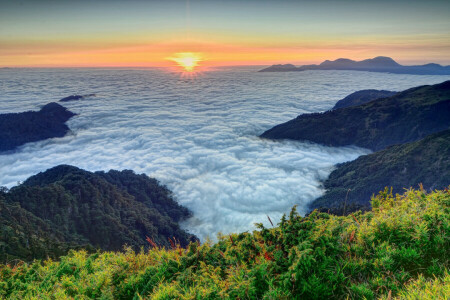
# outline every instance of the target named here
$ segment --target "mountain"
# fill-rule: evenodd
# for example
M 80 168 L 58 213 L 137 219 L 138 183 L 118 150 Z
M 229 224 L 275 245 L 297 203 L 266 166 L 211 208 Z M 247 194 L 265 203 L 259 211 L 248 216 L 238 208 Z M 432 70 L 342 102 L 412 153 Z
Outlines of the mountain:
M 295 71 L 299 71 L 299 70 L 295 65 L 291 64 L 277 64 L 258 71 L 259 72 L 282 72 Z
M 381 90 L 367 89 L 369 90 L 361 90 L 353 93 L 338 101 L 332 109 L 335 109 L 347 107 L 360 105 L 374 100 L 379 98 L 383 98 L 390 97 L 398 93 L 396 92 Z
M 0 192 L 0 262 L 5 262 L 14 259 L 22 259 L 27 261 L 31 261 L 35 258 L 47 258 L 48 256 L 56 258 L 67 253 L 69 249 L 82 249 L 79 246 L 65 242 L 64 235 L 59 229 L 52 226 L 32 213 L 24 209 L 17 203 L 10 203 L 6 201 L 4 192 Z
M 444 190 L 427 193 L 422 190 L 411 190 L 400 196 L 394 196 L 387 192 L 380 193 L 372 202 L 373 210 L 363 213 L 359 212 L 343 217 L 315 211 L 306 217 L 299 216 L 294 209 L 275 226 L 267 228 L 258 223 L 258 230 L 219 237 L 218 243 L 191 243 L 185 250 L 175 245 L 169 249 L 150 249 L 145 252 L 128 251 L 117 253 L 110 252 L 89 254 L 84 251 L 74 251 L 58 260 L 38 261 L 31 263 L 12 262 L 7 265 L 0 265 L 0 298 L 5 299 L 219 299 L 448 299 L 450 232 L 450 193 Z
M 433 63 L 423 65 L 405 66 L 399 64 L 389 57 L 380 56 L 373 58 L 360 61 L 356 61 L 344 58 L 340 58 L 333 61 L 327 60 L 318 65 L 307 65 L 296 67 L 292 64 L 278 65 L 273 65 L 267 68 L 261 70 L 258 72 L 286 72 L 312 70 L 352 70 L 359 71 L 384 72 L 402 74 L 433 75 L 450 75 L 450 66 L 443 66 Z
M 338 165 L 337 169 L 333 171 L 324 183 L 326 190 L 325 195 L 315 200 L 311 205 L 311 209 L 318 208 L 331 209 L 340 208 L 344 214 L 344 205 L 347 206 L 346 212 L 369 206 L 370 197 L 386 187 L 393 187 L 393 193 L 403 193 L 405 188 L 422 186 L 427 190 L 442 189 L 450 185 L 450 129 L 444 131 L 428 136 L 421 140 L 400 145 L 391 146 L 384 150 L 357 158 L 356 160 Z
M 59 100 L 59 102 L 64 102 L 75 101 L 83 99 L 90 97 L 94 97 L 97 95 L 95 94 L 89 94 L 85 95 L 73 95 L 65 97 Z
M 63 137 L 69 130 L 68 126 L 64 123 L 72 117 L 76 115 L 57 103 L 52 102 L 42 107 L 40 111 L 30 111 L 18 113 L 14 113 L 0 114 L 0 152 L 12 150 L 26 143 L 33 142 L 56 137 Z
M 155 180 L 143 174 L 138 175 L 129 170 L 92 173 L 72 166 L 60 165 L 31 177 L 20 185 L 2 193 L 1 205 L 5 208 L 0 211 L 1 236 L 0 245 L 4 245 L 0 255 L 0 260 L 18 258 L 30 260 L 34 258 L 55 257 L 71 248 L 81 248 L 111 250 L 122 250 L 125 244 L 137 250 L 141 247 L 148 246 L 147 236 L 160 246 L 170 246 L 169 238 L 184 246 L 197 239 L 180 228 L 177 222 L 190 216 L 190 212 L 175 201 L 168 189 L 162 186 Z
M 383 149 L 391 145 L 416 141 L 430 134 L 450 128 L 450 80 L 440 84 L 416 87 L 399 93 L 391 97 L 383 98 L 360 105 L 320 113 L 304 114 L 283 124 L 278 125 L 264 132 L 260 137 L 272 139 L 282 139 L 305 140 L 329 146 L 339 146 L 354 145 L 370 149 L 375 151 Z

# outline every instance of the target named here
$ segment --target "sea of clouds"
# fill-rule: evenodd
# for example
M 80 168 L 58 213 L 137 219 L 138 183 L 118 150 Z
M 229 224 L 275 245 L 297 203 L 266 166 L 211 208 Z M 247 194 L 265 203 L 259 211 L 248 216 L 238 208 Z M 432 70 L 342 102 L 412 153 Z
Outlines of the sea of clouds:
M 294 205 L 298 205 L 299 213 L 305 213 L 310 202 L 323 193 L 321 183 L 329 174 L 335 164 L 353 159 L 370 151 L 354 147 L 331 148 L 304 142 L 262 140 L 258 135 L 275 125 L 288 120 L 302 113 L 323 111 L 332 107 L 336 101 L 357 90 L 371 88 L 393 90 L 401 90 L 418 85 L 436 83 L 448 80 L 450 76 L 423 76 L 344 71 L 313 71 L 289 73 L 257 73 L 255 68 L 223 68 L 189 77 L 174 73 L 153 69 L 38 69 L 0 70 L 0 113 L 39 109 L 44 104 L 74 94 L 96 93 L 98 96 L 62 104 L 79 115 L 67 122 L 73 132 L 65 137 L 27 144 L 14 153 L 0 155 L 0 184 L 10 187 L 32 175 L 59 164 L 71 164 L 90 171 L 116 169 L 129 169 L 155 177 L 172 190 L 177 200 L 193 212 L 193 217 L 183 223 L 184 227 L 204 240 L 208 237 L 214 239 L 218 233 L 252 231 L 256 222 L 268 225 L 267 215 L 275 222 Z

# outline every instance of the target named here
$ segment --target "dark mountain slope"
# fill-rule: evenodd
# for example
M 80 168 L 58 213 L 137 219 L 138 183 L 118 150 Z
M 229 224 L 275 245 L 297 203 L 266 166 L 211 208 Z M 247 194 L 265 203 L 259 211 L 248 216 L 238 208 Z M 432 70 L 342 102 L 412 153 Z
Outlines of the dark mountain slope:
M 364 104 L 369 102 L 380 98 L 384 98 L 394 96 L 397 92 L 381 90 L 367 89 L 369 90 L 363 90 L 357 91 L 353 93 L 338 101 L 332 109 L 336 109 L 359 105 Z
M 358 208 L 369 206 L 370 197 L 386 187 L 393 187 L 393 193 L 403 193 L 404 188 L 417 187 L 421 182 L 425 189 L 429 190 L 446 188 L 450 185 L 450 130 L 446 130 L 427 137 L 419 141 L 405 144 L 392 146 L 382 151 L 360 157 L 356 160 L 338 165 L 336 170 L 332 172 L 324 184 L 326 191 L 325 195 L 317 199 L 312 203 L 311 208 L 323 207 L 327 209 L 343 208 L 348 189 L 350 189 L 346 203 L 348 213 L 352 207 Z
M 384 98 L 361 105 L 334 110 L 321 113 L 305 114 L 283 124 L 276 126 L 262 134 L 262 138 L 281 139 L 306 140 L 330 146 L 336 146 L 355 145 L 375 150 L 383 149 L 391 145 L 404 143 L 418 140 L 430 134 L 450 128 L 450 80 L 440 84 L 418 87 L 407 90 L 388 98 Z
M 71 166 L 61 165 L 31 177 L 21 185 L 13 188 L 3 195 L 7 205 L 20 205 L 21 209 L 25 210 L 31 218 L 24 218 L 25 222 L 33 223 L 40 222 L 49 226 L 41 231 L 54 235 L 57 243 L 63 244 L 68 249 L 70 244 L 106 250 L 121 250 L 125 244 L 137 249 L 142 246 L 147 246 L 146 236 L 151 237 L 158 245 L 169 246 L 168 238 L 175 238 L 184 246 L 196 238 L 180 228 L 177 221 L 189 216 L 189 212 L 174 201 L 167 189 L 154 180 L 142 175 L 137 175 L 130 171 L 101 173 L 102 175 L 82 170 Z M 145 195 L 145 203 L 139 201 L 121 185 L 115 185 L 103 177 L 111 173 L 115 176 L 120 176 L 124 182 L 128 182 L 128 188 L 136 194 Z M 176 220 L 171 218 L 167 212 L 168 210 L 177 216 Z M 50 255 L 57 254 L 49 248 L 46 254 Z M 36 253 L 34 257 L 42 257 L 41 253 Z M 42 235 L 43 240 L 49 239 Z
M 179 205 L 175 200 L 168 201 L 168 199 L 172 199 L 172 193 L 165 186 L 161 186 L 157 180 L 153 178 L 151 178 L 144 174 L 139 175 L 130 170 L 119 171 L 111 170 L 108 172 L 96 172 L 95 174 L 100 176 L 110 183 L 125 191 L 134 197 L 136 201 L 140 202 L 146 205 L 147 207 L 156 209 L 160 213 L 171 218 L 177 222 L 190 216 L 190 213 L 188 209 Z
M 17 147 L 29 142 L 34 142 L 50 138 L 59 137 L 63 137 L 69 130 L 69 129 L 65 122 L 76 115 L 57 103 L 50 103 L 42 107 L 41 111 L 30 111 L 19 113 L 14 113 L 0 114 L 0 152 L 3 151 L 13 150 Z

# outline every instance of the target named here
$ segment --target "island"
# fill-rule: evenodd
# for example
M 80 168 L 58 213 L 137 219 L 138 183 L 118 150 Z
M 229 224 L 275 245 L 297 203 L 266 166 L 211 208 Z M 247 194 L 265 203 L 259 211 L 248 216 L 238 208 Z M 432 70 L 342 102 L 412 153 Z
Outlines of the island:
M 29 111 L 18 113 L 12 113 L 0 114 L 0 152 L 14 150 L 20 146 L 30 142 L 34 142 L 57 137 L 64 137 L 69 131 L 69 127 L 64 123 L 77 114 L 75 114 L 59 104 L 53 102 L 47 104 L 40 109 L 40 111 Z
M 60 102 L 64 102 L 75 101 L 83 99 L 90 97 L 93 97 L 97 95 L 95 94 L 88 94 L 84 95 L 71 95 L 63 98 L 58 101 Z
M 358 71 L 383 72 L 401 74 L 432 75 L 450 75 L 450 66 L 443 66 L 435 63 L 431 63 L 422 65 L 417 65 L 407 66 L 399 64 L 390 57 L 379 56 L 374 58 L 357 61 L 345 58 L 340 58 L 333 61 L 327 60 L 318 65 L 313 64 L 311 65 L 305 65 L 298 67 L 291 64 L 279 64 L 268 67 L 258 71 L 259 72 L 287 72 L 313 70 L 347 70 Z

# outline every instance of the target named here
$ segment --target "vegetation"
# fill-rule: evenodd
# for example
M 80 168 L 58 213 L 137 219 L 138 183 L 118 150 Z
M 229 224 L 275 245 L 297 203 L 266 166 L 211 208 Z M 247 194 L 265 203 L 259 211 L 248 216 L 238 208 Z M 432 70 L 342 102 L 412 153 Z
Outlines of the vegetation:
M 191 215 L 187 209 L 178 205 L 169 191 L 155 180 L 143 175 L 137 175 L 130 171 L 116 171 L 91 173 L 72 166 L 61 165 L 31 177 L 22 184 L 0 194 L 0 260 L 3 262 L 18 258 L 30 261 L 35 258 L 58 257 L 69 249 L 82 247 L 91 250 L 95 248 L 106 250 L 121 250 L 125 244 L 136 250 L 143 246 L 147 246 L 146 238 L 149 237 L 162 246 L 170 246 L 169 238 L 177 241 L 184 246 L 196 238 L 180 228 L 177 222 Z
M 369 90 L 363 90 L 357 91 L 353 93 L 338 101 L 332 109 L 344 108 L 347 107 L 360 105 L 380 98 L 384 98 L 394 96 L 397 92 L 381 90 L 367 89 Z
M 382 98 L 365 104 L 319 113 L 300 115 L 295 119 L 274 127 L 261 135 L 263 138 L 306 140 L 326 145 L 335 146 L 355 145 L 377 151 L 392 145 L 415 141 L 425 137 L 430 134 L 442 131 L 450 128 L 450 80 L 440 84 L 413 88 L 399 93 L 389 98 Z
M 416 187 L 420 184 L 428 190 L 445 188 L 450 182 L 450 129 L 429 136 L 419 141 L 405 144 L 392 146 L 382 151 L 360 157 L 356 160 L 338 165 L 337 169 L 333 171 L 324 183 L 326 190 L 325 195 L 315 200 L 310 207 L 315 208 L 323 207 L 325 211 L 330 208 L 332 213 L 343 214 L 369 206 L 370 197 L 386 186 L 393 186 L 393 193 L 402 193 L 405 187 Z
M 153 249 L 136 252 L 129 248 L 124 252 L 99 252 L 90 255 L 85 251 L 73 251 L 58 261 L 36 261 L 30 264 L 18 262 L 0 266 L 0 297 L 20 299 L 45 298 L 158 299 L 344 299 L 391 299 L 396 296 L 405 299 L 431 299 L 440 295 L 448 295 L 449 288 L 450 210 L 450 192 L 445 190 L 428 193 L 424 190 L 409 190 L 403 195 L 393 195 L 386 189 L 372 200 L 372 211 L 344 216 L 336 216 L 316 211 L 303 218 L 293 209 L 289 216 L 283 217 L 278 227 L 266 228 L 259 223 L 259 231 L 221 236 L 216 244 L 192 242 L 185 250 L 172 242 L 171 249 L 160 248 L 150 239 Z
M 46 105 L 39 111 L 30 111 L 19 113 L 0 114 L 0 152 L 12 150 L 28 142 L 34 142 L 50 138 L 59 137 L 63 137 L 69 130 L 65 122 L 75 115 L 64 107 L 54 102 Z

